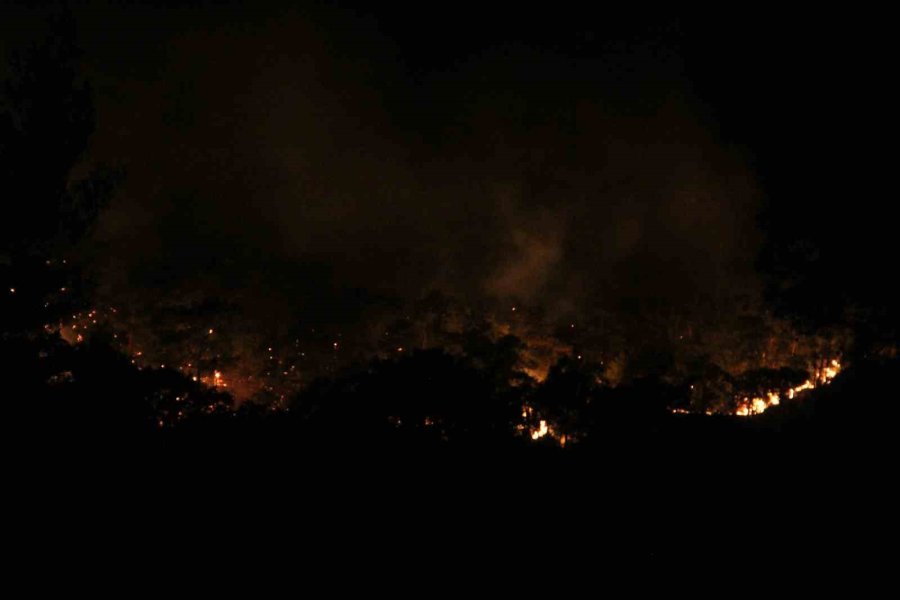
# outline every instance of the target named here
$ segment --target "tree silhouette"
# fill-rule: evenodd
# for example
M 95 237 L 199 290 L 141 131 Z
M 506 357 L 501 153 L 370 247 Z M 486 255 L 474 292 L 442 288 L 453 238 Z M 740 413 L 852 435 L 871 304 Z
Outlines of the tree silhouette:
M 900 293 L 890 274 L 896 252 L 895 235 L 895 220 L 892 216 L 892 206 L 877 194 L 854 190 L 850 196 L 823 197 L 806 189 L 787 199 L 772 195 L 760 219 L 767 237 L 758 262 L 767 284 L 767 296 L 779 313 L 788 316 L 805 333 L 821 332 L 827 328 L 847 326 L 854 331 L 856 356 L 861 357 L 887 347 L 895 347 L 900 339 L 900 318 L 896 309 L 900 301 Z M 837 191 L 829 190 L 828 194 L 837 195 Z
M 68 228 L 82 229 L 94 218 L 101 197 L 107 192 L 102 183 L 104 177 L 93 176 L 70 187 L 69 174 L 85 152 L 96 119 L 89 87 L 79 74 L 78 63 L 80 53 L 75 43 L 74 22 L 63 19 L 56 22 L 49 38 L 13 53 L 10 62 L 10 78 L 0 86 L 0 185 L 7 203 L 5 216 L 2 222 L 2 250 L 9 254 L 47 252 L 59 236 L 61 224 Z
M 0 301 L 4 313 L 17 315 L 4 324 L 4 330 L 15 328 L 21 331 L 55 321 L 59 314 L 70 313 L 78 300 L 77 287 L 73 281 L 73 265 L 62 261 L 67 249 L 84 237 L 101 208 L 109 201 L 121 172 L 110 168 L 97 168 L 78 180 L 72 180 L 72 172 L 83 156 L 95 121 L 90 89 L 79 73 L 79 51 L 75 43 L 75 29 L 72 19 L 61 18 L 52 23 L 52 32 L 45 40 L 17 50 L 11 54 L 8 79 L 0 83 L 0 191 L 5 202 L 3 217 L 0 221 L 0 279 L 5 293 Z
M 568 441 L 584 436 L 590 425 L 590 415 L 596 408 L 602 393 L 603 384 L 600 377 L 601 371 L 599 365 L 590 364 L 571 357 L 562 357 L 550 369 L 546 378 L 536 390 L 531 400 L 541 417 L 549 421 L 559 436 L 565 436 Z
M 781 392 L 800 385 L 809 378 L 809 374 L 802 370 L 785 367 L 779 369 L 757 369 L 743 373 L 737 380 L 737 387 L 740 393 L 753 397 L 765 397 L 768 392 Z

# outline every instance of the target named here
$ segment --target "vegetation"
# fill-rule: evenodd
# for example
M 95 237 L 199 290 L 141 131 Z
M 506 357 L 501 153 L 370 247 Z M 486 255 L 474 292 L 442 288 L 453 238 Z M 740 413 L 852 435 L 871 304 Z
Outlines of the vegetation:
M 76 261 L 67 260 L 111 197 L 121 172 L 97 167 L 75 177 L 94 123 L 89 86 L 79 77 L 72 31 L 64 28 L 63 34 L 17 55 L 0 103 L 0 184 L 9 203 L 0 240 L 0 363 L 5 369 L 7 427 L 32 446 L 51 452 L 82 448 L 110 453 L 215 449 L 218 453 L 325 449 L 365 453 L 373 449 L 404 448 L 414 453 L 472 449 L 507 451 L 529 456 L 583 458 L 618 451 L 664 457 L 675 448 L 717 448 L 712 456 L 721 460 L 729 446 L 771 452 L 772 445 L 845 440 L 863 441 L 886 426 L 896 409 L 891 397 L 897 365 L 895 315 L 872 285 L 855 286 L 853 295 L 835 294 L 821 261 L 837 254 L 828 227 L 816 227 L 814 238 L 787 243 L 784 229 L 773 228 L 766 258 L 771 278 L 783 275 L 773 301 L 797 321 L 805 317 L 815 357 L 837 351 L 823 331 L 849 327 L 848 339 L 859 339 L 852 364 L 827 387 L 806 390 L 823 375 L 811 372 L 801 356 L 790 366 L 742 363 L 741 357 L 780 353 L 763 334 L 772 323 L 757 310 L 734 316 L 721 340 L 704 339 L 660 307 L 619 316 L 642 324 L 646 337 L 663 343 L 645 347 L 619 348 L 615 322 L 604 327 L 609 336 L 599 341 L 571 325 L 555 335 L 567 344 L 536 356 L 535 343 L 458 310 L 450 299 L 434 293 L 417 302 L 410 317 L 390 322 L 391 337 L 378 337 L 374 352 L 340 363 L 325 351 L 311 357 L 319 377 L 281 395 L 266 387 L 270 395 L 240 404 L 220 381 L 220 371 L 240 352 L 215 336 L 213 327 L 179 328 L 165 323 L 205 319 L 222 308 L 188 295 L 158 306 L 154 318 L 159 345 L 179 347 L 181 358 L 170 367 L 135 360 L 115 329 L 96 328 L 90 336 L 63 339 L 63 316 L 89 310 L 92 289 Z M 765 413 L 746 420 L 733 415 L 755 413 L 749 399 L 789 393 L 804 389 L 802 401 L 764 404 Z M 731 348 L 735 354 L 718 364 L 702 352 L 705 344 Z M 255 364 L 255 377 L 263 379 L 282 365 Z M 538 359 L 548 362 L 546 374 L 534 374 Z M 343 343 L 322 337 L 335 352 Z

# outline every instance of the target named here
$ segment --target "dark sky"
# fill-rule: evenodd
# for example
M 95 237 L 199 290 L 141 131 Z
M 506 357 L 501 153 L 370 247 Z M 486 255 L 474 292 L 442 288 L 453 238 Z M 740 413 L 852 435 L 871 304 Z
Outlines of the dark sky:
M 94 3 L 78 4 L 74 10 L 99 113 L 89 160 L 124 165 L 128 177 L 100 224 L 94 243 L 95 267 L 104 286 L 173 291 L 199 285 L 250 299 L 262 314 L 336 316 L 347 305 L 415 298 L 432 287 L 470 299 L 526 302 L 577 313 L 635 298 L 653 298 L 679 306 L 724 288 L 753 291 L 758 287 L 754 268 L 761 237 L 756 218 L 765 199 L 795 188 L 806 170 L 822 167 L 820 119 L 832 109 L 821 88 L 848 69 L 831 37 L 835 18 L 744 7 L 716 13 L 660 14 L 647 10 L 595 9 L 589 13 L 557 2 L 537 9 L 463 2 L 427 4 L 412 10 L 403 3 L 312 3 L 286 7 L 272 4 L 196 3 L 192 8 Z M 18 24 L 39 22 L 33 11 L 10 9 Z M 26 26 L 8 27 L 9 41 L 35 33 Z

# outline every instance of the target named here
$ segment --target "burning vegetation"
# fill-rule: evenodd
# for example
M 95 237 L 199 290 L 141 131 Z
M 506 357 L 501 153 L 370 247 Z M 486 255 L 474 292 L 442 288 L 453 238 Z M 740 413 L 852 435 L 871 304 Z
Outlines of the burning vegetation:
M 43 324 L 43 334 L 75 346 L 103 343 L 126 357 L 136 370 L 175 373 L 190 386 L 156 392 L 152 403 L 158 407 L 158 426 L 174 425 L 187 418 L 256 406 L 271 411 L 305 411 L 310 389 L 325 381 L 388 364 L 405 365 L 437 351 L 462 368 L 493 380 L 492 386 L 520 402 L 518 411 L 508 411 L 507 430 L 528 440 L 568 446 L 590 434 L 585 426 L 610 398 L 653 380 L 654 386 L 644 388 L 673 415 L 753 417 L 785 402 L 802 402 L 806 391 L 828 384 L 842 371 L 841 352 L 848 348 L 848 339 L 802 336 L 781 319 L 755 319 L 754 343 L 746 343 L 716 331 L 700 331 L 697 327 L 667 328 L 671 335 L 665 341 L 671 355 L 662 361 L 646 363 L 647 347 L 619 348 L 603 338 L 623 339 L 614 326 L 548 318 L 544 311 L 519 304 L 505 310 L 477 312 L 441 294 L 432 294 L 364 333 L 352 335 L 323 328 L 297 328 L 263 340 L 253 327 L 240 326 L 232 333 L 234 311 L 222 302 L 197 310 L 197 302 L 160 303 L 151 318 L 110 305 L 62 314 L 57 322 Z M 446 433 L 447 418 L 423 411 L 422 415 L 386 414 L 382 417 L 396 428 L 418 427 Z M 43 308 L 53 313 L 69 291 L 64 286 L 48 295 Z M 191 409 L 192 397 L 206 388 L 216 400 Z M 720 352 L 708 345 L 712 339 L 727 341 Z M 198 322 L 197 313 L 207 315 Z
M 106 130 L 107 155 L 129 154 L 131 173 L 104 165 L 100 150 L 85 161 L 96 112 L 71 39 L 53 36 L 15 59 L 0 102 L 0 189 L 22 208 L 3 220 L 0 253 L 2 348 L 26 401 L 71 416 L 79 410 L 149 425 L 155 433 L 271 418 L 312 436 L 396 436 L 424 443 L 502 439 L 537 447 L 576 447 L 612 436 L 642 436 L 696 423 L 755 424 L 834 388 L 847 372 L 896 357 L 898 335 L 895 286 L 860 275 L 860 252 L 841 242 L 844 216 L 796 201 L 767 205 L 743 156 L 718 140 L 678 93 L 633 103 L 592 96 L 596 81 L 580 88 L 584 98 L 544 98 L 536 104 L 487 90 L 482 101 L 461 100 L 444 131 L 419 122 L 392 129 L 392 115 L 372 112 L 381 103 L 363 89 L 356 95 L 330 89 L 304 51 L 257 74 L 266 86 L 300 70 L 316 84 L 286 86 L 284 104 L 263 111 L 243 95 L 205 92 L 193 100 L 214 115 L 195 124 L 177 92 L 161 129 L 129 116 L 139 134 L 122 148 Z M 235 72 L 256 77 L 258 63 L 244 55 L 234 57 Z M 231 72 L 217 75 L 209 89 L 235 90 Z M 264 155 L 257 141 L 270 135 L 278 152 Z M 200 147 L 170 143 L 191 134 Z M 869 235 L 865 237 L 883 245 L 890 235 Z M 172 55 L 198 55 L 179 46 Z

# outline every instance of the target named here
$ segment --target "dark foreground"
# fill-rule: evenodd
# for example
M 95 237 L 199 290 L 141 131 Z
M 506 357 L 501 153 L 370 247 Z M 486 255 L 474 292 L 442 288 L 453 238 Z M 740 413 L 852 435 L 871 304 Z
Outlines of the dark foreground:
M 224 411 L 162 428 L 145 404 L 122 402 L 114 390 L 82 373 L 82 385 L 61 395 L 49 388 L 8 392 L 4 439 L 11 476 L 10 496 L 38 520 L 24 519 L 31 531 L 80 531 L 136 518 L 156 536 L 204 530 L 204 543 L 217 539 L 227 546 L 246 536 L 265 546 L 264 538 L 284 536 L 342 553 L 352 547 L 375 556 L 383 543 L 398 544 L 404 561 L 421 561 L 432 552 L 459 547 L 475 569 L 498 556 L 561 561 L 589 569 L 612 560 L 656 568 L 679 566 L 701 571 L 713 564 L 741 570 L 775 564 L 821 563 L 882 556 L 877 540 L 889 526 L 896 451 L 896 361 L 869 362 L 847 369 L 830 385 L 751 419 L 661 413 L 616 413 L 567 448 L 488 430 L 448 438 L 428 430 L 373 426 L 362 416 L 355 421 L 346 410 L 319 416 L 308 412 Z M 367 398 L 345 397 L 348 406 Z

